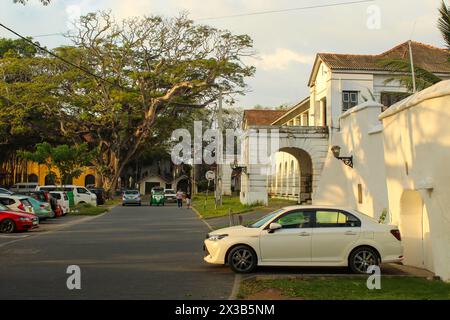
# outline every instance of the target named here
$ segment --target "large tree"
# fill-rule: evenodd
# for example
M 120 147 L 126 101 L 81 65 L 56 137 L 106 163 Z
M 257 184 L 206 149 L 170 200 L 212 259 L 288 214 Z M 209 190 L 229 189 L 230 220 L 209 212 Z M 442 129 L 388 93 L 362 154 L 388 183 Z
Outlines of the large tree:
M 114 190 L 118 179 L 126 165 L 151 141 L 157 141 L 161 132 L 170 133 L 175 122 L 166 119 L 179 119 L 196 109 L 205 107 L 221 94 L 232 99 L 233 94 L 242 93 L 245 88 L 245 77 L 253 75 L 255 69 L 244 64 L 240 58 L 253 54 L 251 39 L 245 35 L 234 35 L 229 32 L 202 25 L 196 25 L 184 15 L 168 19 L 157 16 L 129 19 L 118 22 L 107 11 L 84 15 L 77 24 L 77 30 L 71 36 L 74 46 L 56 49 L 57 54 L 81 67 L 82 71 L 56 59 L 50 61 L 48 68 L 49 77 L 45 81 L 49 93 L 58 99 L 58 103 L 50 106 L 56 110 L 62 133 L 77 143 L 87 142 L 97 151 L 93 162 L 103 179 L 104 188 Z M 163 127 L 156 125 L 164 121 L 167 125 Z

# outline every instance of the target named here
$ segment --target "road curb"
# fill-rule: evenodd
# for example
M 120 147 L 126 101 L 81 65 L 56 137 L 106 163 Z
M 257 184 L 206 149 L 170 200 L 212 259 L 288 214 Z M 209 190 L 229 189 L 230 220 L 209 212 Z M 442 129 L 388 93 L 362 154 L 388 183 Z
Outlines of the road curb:
M 211 225 L 207 222 L 199 212 L 198 210 L 191 206 L 191 208 L 197 216 L 210 230 L 211 231 L 213 231 L 214 230 Z
M 237 274 L 235 274 L 233 285 L 230 296 L 229 295 L 228 300 L 236 300 L 240 289 L 240 286 L 242 279 L 241 275 Z M 195 208 L 191 206 L 191 208 L 200 220 L 208 227 L 210 231 L 213 231 L 214 229 L 212 227 Z

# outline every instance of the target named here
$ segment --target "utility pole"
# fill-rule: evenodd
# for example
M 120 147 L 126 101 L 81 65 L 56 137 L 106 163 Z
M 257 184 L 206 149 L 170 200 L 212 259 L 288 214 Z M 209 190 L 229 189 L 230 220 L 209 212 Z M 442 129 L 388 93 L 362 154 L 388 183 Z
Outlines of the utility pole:
M 409 45 L 409 50 L 410 60 L 412 76 L 413 86 L 413 93 L 415 93 L 417 92 L 416 85 L 415 70 L 413 57 L 412 46 L 412 42 L 410 39 L 408 43 Z
M 217 181 L 216 188 L 216 202 L 222 207 L 222 172 L 223 150 L 223 124 L 222 101 L 222 92 L 219 93 L 218 107 L 218 111 L 217 116 L 219 136 L 218 139 L 216 156 L 217 162 L 216 183 Z

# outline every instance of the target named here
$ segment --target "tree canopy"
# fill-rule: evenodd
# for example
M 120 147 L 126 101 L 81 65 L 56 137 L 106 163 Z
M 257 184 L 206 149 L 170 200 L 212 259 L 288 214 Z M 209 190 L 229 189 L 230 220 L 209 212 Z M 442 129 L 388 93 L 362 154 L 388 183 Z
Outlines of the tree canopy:
M 232 102 L 235 95 L 246 91 L 245 78 L 254 75 L 254 68 L 243 63 L 242 58 L 253 54 L 252 41 L 247 35 L 234 35 L 229 32 L 203 25 L 197 25 L 184 14 L 174 18 L 155 16 L 130 18 L 122 21 L 116 21 L 110 12 L 96 12 L 81 17 L 76 24 L 77 28 L 71 35 L 72 45 L 54 49 L 54 53 L 79 67 L 79 69 L 45 53 L 34 53 L 27 56 L 28 51 L 13 46 L 13 57 L 4 57 L 0 63 L 0 75 L 4 75 L 0 87 L 2 99 L 2 124 L 9 132 L 18 130 L 25 135 L 37 136 L 50 134 L 75 144 L 87 143 L 90 149 L 95 150 L 92 162 L 101 176 L 105 188 L 114 190 L 117 181 L 127 164 L 147 148 L 169 139 L 173 129 L 181 127 L 193 120 L 195 114 L 223 94 L 227 101 Z

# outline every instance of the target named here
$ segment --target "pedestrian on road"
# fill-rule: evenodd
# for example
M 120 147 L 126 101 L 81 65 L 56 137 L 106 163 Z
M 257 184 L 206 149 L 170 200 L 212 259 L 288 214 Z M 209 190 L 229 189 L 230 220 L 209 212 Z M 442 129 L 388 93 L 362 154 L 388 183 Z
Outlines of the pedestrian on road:
M 178 203 L 178 208 L 182 208 L 183 194 L 184 193 L 180 190 L 178 190 L 177 194 L 176 192 L 177 205 Z
M 186 203 L 187 209 L 190 209 L 191 201 L 191 196 L 189 192 L 186 194 Z

